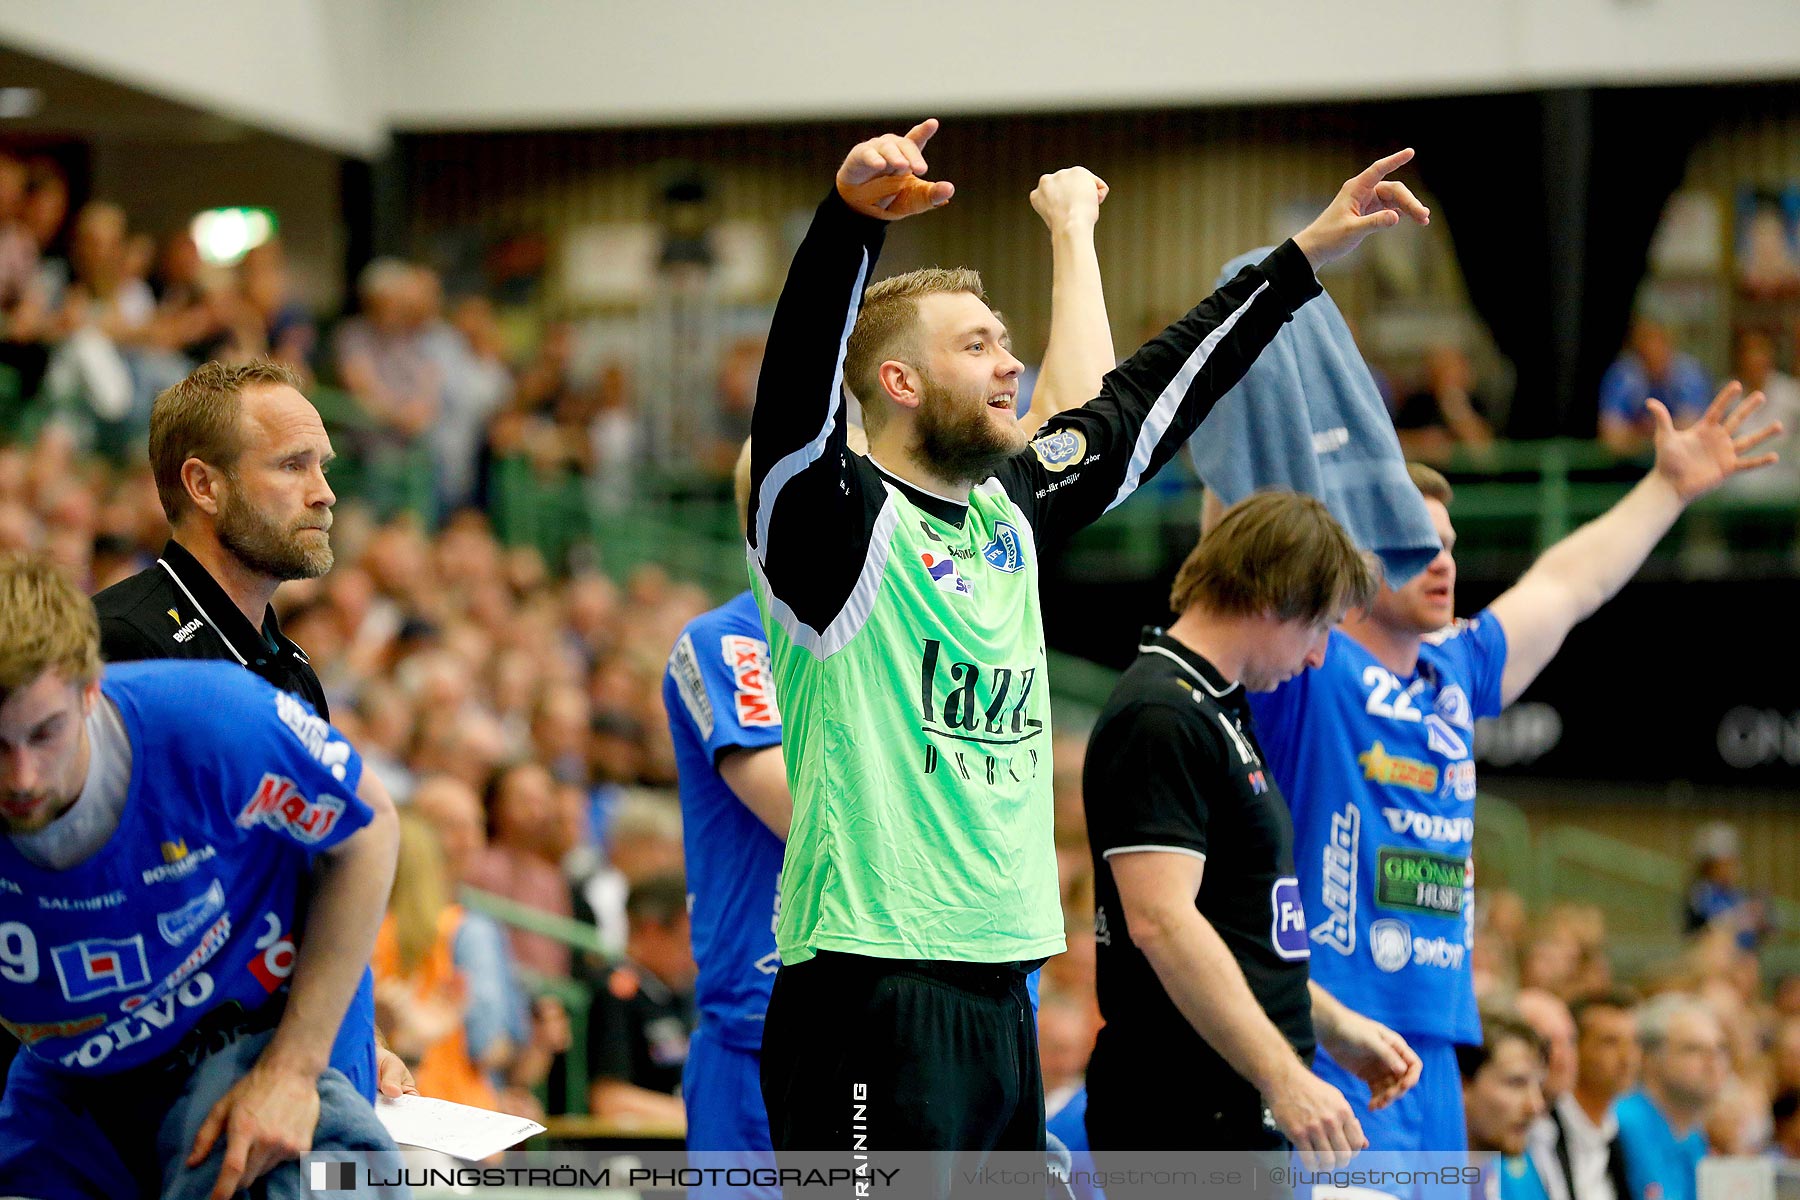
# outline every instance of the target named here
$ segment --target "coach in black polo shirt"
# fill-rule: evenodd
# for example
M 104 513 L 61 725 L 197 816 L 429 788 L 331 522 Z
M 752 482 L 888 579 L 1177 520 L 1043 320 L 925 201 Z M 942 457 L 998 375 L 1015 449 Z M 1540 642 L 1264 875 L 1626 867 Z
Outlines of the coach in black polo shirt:
M 1180 615 L 1167 631 L 1150 631 L 1099 718 L 1088 749 L 1083 790 L 1095 869 L 1098 996 L 1105 1022 L 1089 1067 L 1087 1125 L 1094 1152 L 1146 1150 L 1284 1151 L 1291 1143 L 1319 1164 L 1340 1164 L 1367 1143 L 1345 1099 L 1308 1068 L 1316 1039 L 1370 1082 L 1379 1103 L 1387 1103 L 1416 1081 L 1419 1061 L 1396 1034 L 1344 1007 L 1308 981 L 1308 929 L 1294 872 L 1291 817 L 1256 742 L 1245 690 L 1265 690 L 1321 661 L 1329 629 L 1351 605 L 1367 605 L 1376 590 L 1373 572 L 1322 504 L 1307 496 L 1267 492 L 1234 505 L 1188 558 L 1177 576 L 1170 607 Z
M 322 718 L 330 719 L 323 686 L 301 648 L 282 635 L 270 602 L 282 581 L 322 577 L 334 564 L 328 536 L 335 497 L 323 473 L 334 454 L 319 414 L 299 391 L 300 379 L 288 367 L 267 361 L 231 366 L 214 362 L 203 365 L 157 398 L 151 414 L 149 450 L 158 496 L 174 531 L 156 564 L 96 595 L 104 659 L 111 661 L 178 658 L 234 660 L 275 685 L 310 702 Z
M 149 454 L 158 495 L 173 532 L 155 565 L 96 594 L 103 658 L 110 662 L 174 658 L 235 661 L 283 690 L 307 700 L 325 720 L 329 713 L 322 684 L 302 649 L 282 635 L 270 601 L 283 581 L 321 577 L 334 565 L 329 536 L 335 498 L 324 473 L 334 455 L 320 416 L 300 392 L 301 378 L 288 367 L 268 360 L 235 365 L 208 362 L 157 397 L 150 417 Z M 403 1062 L 377 1036 L 377 1063 L 381 1091 L 389 1097 L 418 1090 Z

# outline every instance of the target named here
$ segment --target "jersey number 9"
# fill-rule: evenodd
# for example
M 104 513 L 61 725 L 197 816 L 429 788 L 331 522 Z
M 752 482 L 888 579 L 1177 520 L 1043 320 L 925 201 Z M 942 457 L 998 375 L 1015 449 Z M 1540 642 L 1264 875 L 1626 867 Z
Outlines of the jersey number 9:
M 19 922 L 0 923 L 0 976 L 11 982 L 29 984 L 37 980 L 39 973 L 39 960 L 35 935 L 29 927 Z

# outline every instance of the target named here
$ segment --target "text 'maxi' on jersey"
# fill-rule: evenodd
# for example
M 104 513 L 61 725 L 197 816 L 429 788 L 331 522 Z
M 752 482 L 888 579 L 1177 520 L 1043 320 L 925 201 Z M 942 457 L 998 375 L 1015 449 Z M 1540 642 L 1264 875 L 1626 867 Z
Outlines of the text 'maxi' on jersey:
M 716 767 L 729 753 L 781 745 L 783 732 L 770 671 L 768 646 L 753 597 L 747 591 L 685 626 L 668 660 L 662 689 L 677 763 L 694 957 L 699 969 L 695 997 L 702 1017 L 725 1043 L 740 1049 L 759 1050 L 773 977 L 779 965 L 775 941 L 778 886 L 784 844 L 738 799 Z
M 1024 450 L 961 496 L 934 496 L 846 449 L 842 394 L 844 348 L 881 246 L 885 223 L 856 215 L 834 193 L 822 203 L 794 261 L 772 324 L 753 421 L 749 557 L 786 725 L 784 751 L 796 809 L 783 870 L 778 943 L 783 962 L 799 963 L 820 949 L 880 957 L 998 962 L 1038 959 L 1064 949 L 1052 834 L 1049 701 L 1038 589 L 1040 543 L 1068 536 L 1126 498 L 1172 456 L 1296 308 L 1319 291 L 1305 258 L 1290 241 L 1231 282 L 1105 377 L 1100 397 L 1048 421 Z
M 1426 639 L 1413 675 L 1399 679 L 1350 636 L 1333 631 L 1324 664 L 1251 701 L 1262 741 L 1294 815 L 1297 867 L 1311 928 L 1313 977 L 1344 1004 L 1404 1034 L 1475 1043 L 1480 1037 L 1472 980 L 1475 794 L 1474 721 L 1498 714 L 1507 643 L 1499 623 L 1486 611 Z
M 230 663 L 156 662 L 113 665 L 102 674 L 101 690 L 119 709 L 132 749 L 130 789 L 117 831 L 96 854 L 66 871 L 40 868 L 0 837 L 0 1017 L 43 1070 L 100 1077 L 144 1064 L 173 1049 L 205 1014 L 229 1005 L 255 1011 L 285 987 L 295 963 L 301 906 L 314 856 L 339 844 L 369 823 L 373 813 L 355 794 L 363 765 L 356 750 L 306 704 Z M 372 1093 L 373 1012 L 353 1004 L 334 1048 L 331 1064 Z

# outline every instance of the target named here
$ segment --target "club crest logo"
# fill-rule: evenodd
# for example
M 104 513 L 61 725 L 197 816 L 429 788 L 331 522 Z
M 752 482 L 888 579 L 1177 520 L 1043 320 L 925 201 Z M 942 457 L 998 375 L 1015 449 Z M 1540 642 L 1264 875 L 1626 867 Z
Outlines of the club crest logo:
M 1084 435 L 1077 429 L 1065 427 L 1052 433 L 1040 436 L 1031 442 L 1031 448 L 1047 470 L 1053 472 L 1060 472 L 1080 463 L 1085 456 L 1087 447 Z
M 1368 929 L 1368 940 L 1371 956 L 1378 969 L 1385 973 L 1395 973 L 1407 966 L 1412 957 L 1412 936 L 1410 926 L 1401 919 L 1386 918 L 1374 922 Z
M 1017 573 L 1024 565 L 1019 533 L 1009 522 L 1001 521 L 996 524 L 994 537 L 982 551 L 983 558 L 991 567 L 1004 573 Z
M 1435 711 L 1446 721 L 1453 725 L 1466 729 L 1472 729 L 1474 725 L 1472 707 L 1465 691 L 1460 685 L 1451 684 L 1440 692 L 1434 703 Z

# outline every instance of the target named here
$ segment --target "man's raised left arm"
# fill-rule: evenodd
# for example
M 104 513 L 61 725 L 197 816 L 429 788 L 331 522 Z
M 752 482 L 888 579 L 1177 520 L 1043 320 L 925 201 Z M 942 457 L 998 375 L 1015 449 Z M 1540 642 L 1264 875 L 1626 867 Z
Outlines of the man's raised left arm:
M 1407 219 L 1424 225 L 1430 216 L 1405 185 L 1385 177 L 1411 160 L 1411 151 L 1403 151 L 1376 162 L 1343 185 L 1334 201 L 1307 227 L 1213 293 L 1163 333 L 1106 374 L 1099 395 L 1048 420 L 1030 441 L 1032 452 L 1012 458 L 1008 490 L 1027 511 L 1043 546 L 1046 533 L 1065 538 L 1123 501 L 1170 460 L 1300 305 L 1319 293 L 1316 269 L 1351 252 L 1368 234 Z
M 1516 700 L 1556 654 L 1569 631 L 1614 596 L 1635 573 L 1688 505 L 1738 473 L 1772 464 L 1778 457 L 1772 452 L 1750 457 L 1748 452 L 1782 432 L 1778 422 L 1750 436 L 1737 435 L 1747 418 L 1764 403 L 1760 391 L 1740 401 L 1742 387 L 1733 381 L 1720 391 L 1703 417 L 1687 429 L 1676 431 L 1668 411 L 1657 399 L 1648 401 L 1655 423 L 1655 465 L 1648 475 L 1611 509 L 1548 549 L 1516 584 L 1492 603 L 1491 610 L 1506 634 L 1507 656 L 1501 687 L 1503 705 Z
M 318 1079 L 325 1071 L 343 1019 L 369 962 L 393 881 L 398 843 L 398 818 L 391 798 L 373 772 L 363 772 L 356 792 L 373 814 L 367 825 L 317 858 L 304 938 L 297 953 L 284 1011 L 272 1039 L 250 1071 L 211 1109 L 200 1130 L 187 1163 L 191 1168 L 203 1162 L 221 1135 L 227 1140 L 224 1161 L 212 1200 L 225 1200 L 279 1164 L 310 1150 L 319 1117 Z
M 1110 191 L 1105 182 L 1082 167 L 1071 167 L 1043 176 L 1030 196 L 1032 205 L 1047 226 L 1052 246 L 1052 297 L 1050 330 L 1044 358 L 1031 399 L 1031 409 L 1018 423 L 1028 435 L 1057 413 L 1077 407 L 1100 394 L 1102 378 L 1117 363 L 1094 238 L 1100 207 Z

